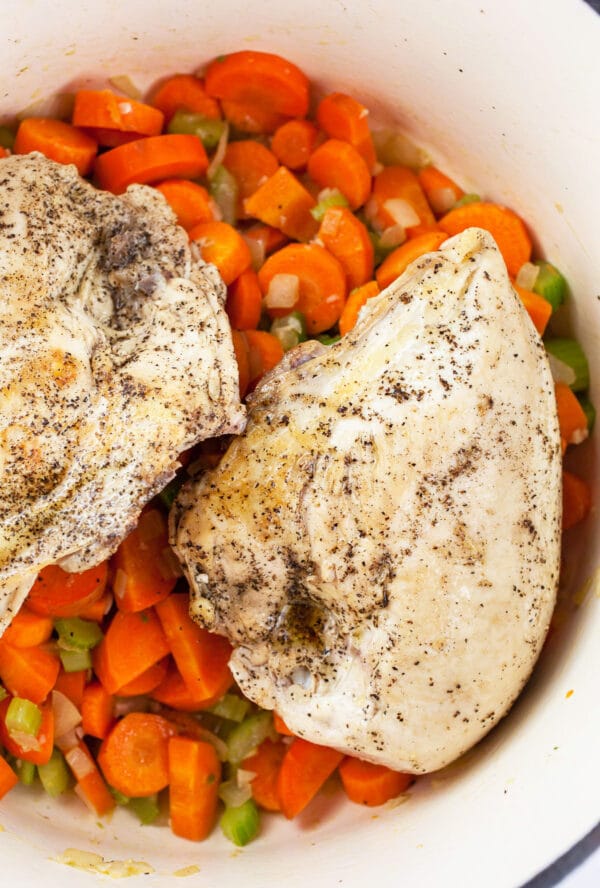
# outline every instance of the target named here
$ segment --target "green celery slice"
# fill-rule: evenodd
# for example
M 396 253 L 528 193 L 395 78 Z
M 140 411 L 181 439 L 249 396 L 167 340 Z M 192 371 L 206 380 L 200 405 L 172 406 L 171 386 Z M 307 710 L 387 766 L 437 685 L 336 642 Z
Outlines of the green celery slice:
M 89 650 L 83 651 L 72 651 L 59 648 L 59 654 L 62 665 L 65 672 L 75 672 L 86 669 L 92 669 L 92 658 Z
M 136 815 L 143 825 L 148 825 L 154 822 L 157 818 L 160 812 L 157 793 L 150 796 L 131 798 L 128 806 Z
M 59 636 L 59 647 L 67 651 L 88 651 L 97 646 L 103 638 L 103 634 L 98 624 L 94 622 L 75 617 L 73 618 L 62 618 L 55 620 L 54 626 Z
M 536 260 L 534 264 L 540 268 L 537 278 L 533 287 L 533 291 L 547 300 L 551 305 L 554 313 L 565 300 L 567 293 L 567 284 L 565 278 L 558 269 L 550 263 L 543 260 Z
M 481 196 L 475 193 L 465 193 L 462 197 L 458 199 L 453 208 L 454 209 L 459 208 L 463 206 L 475 203 L 481 202 Z
M 237 182 L 235 178 L 223 165 L 219 165 L 216 169 L 209 182 L 209 192 L 218 205 L 222 213 L 223 221 L 234 226 L 237 218 L 237 211 L 236 209 L 239 190 Z
M 244 720 L 248 713 L 251 705 L 247 699 L 238 696 L 234 694 L 226 694 L 211 707 L 209 711 L 220 718 L 240 723 Z
M 589 434 L 593 431 L 596 419 L 596 409 L 586 393 L 576 395 L 586 416 Z
M 207 150 L 215 149 L 218 144 L 226 125 L 224 120 L 209 118 L 203 115 L 182 110 L 177 110 L 168 124 L 168 132 L 172 134 L 188 134 L 197 136 Z
M 50 759 L 46 764 L 38 766 L 38 774 L 43 787 L 46 793 L 53 798 L 58 796 L 65 792 L 69 785 L 69 772 L 66 763 L 62 754 L 58 748 L 54 748 Z
M 247 844 L 257 836 L 260 828 L 260 816 L 256 804 L 250 799 L 238 807 L 229 807 L 225 809 L 220 821 L 221 828 L 225 836 L 236 845 L 241 847 Z
M 289 314 L 274 320 L 271 325 L 270 332 L 280 341 L 284 351 L 288 351 L 300 343 L 306 340 L 307 336 L 306 323 L 304 315 L 301 312 L 295 311 Z
M 272 713 L 267 711 L 261 711 L 250 716 L 234 728 L 227 740 L 228 756 L 228 761 L 236 765 L 253 752 L 272 732 Z
M 10 702 L 5 715 L 5 723 L 9 734 L 19 733 L 34 737 L 36 737 L 41 726 L 42 720 L 42 713 L 40 708 L 34 703 L 24 698 L 14 697 Z
M 586 390 L 589 386 L 590 378 L 587 358 L 580 344 L 575 339 L 558 337 L 545 340 L 544 344 L 547 352 L 555 359 L 570 368 L 574 374 L 570 386 L 574 392 L 580 392 Z
M 20 782 L 24 785 L 29 786 L 34 784 L 37 771 L 36 766 L 31 762 L 23 760 L 18 760 L 16 766 L 16 770 L 18 774 Z
M 338 189 L 333 188 L 326 189 L 326 193 L 322 196 L 318 203 L 309 211 L 316 221 L 321 222 L 327 210 L 334 207 L 349 207 L 348 199 Z

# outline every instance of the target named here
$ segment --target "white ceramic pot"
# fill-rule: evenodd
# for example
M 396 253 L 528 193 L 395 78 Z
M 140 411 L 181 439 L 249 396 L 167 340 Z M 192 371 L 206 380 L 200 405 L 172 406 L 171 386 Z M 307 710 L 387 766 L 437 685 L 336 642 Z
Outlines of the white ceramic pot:
M 470 186 L 513 207 L 530 222 L 540 251 L 564 270 L 574 292 L 567 319 L 590 355 L 595 402 L 600 406 L 600 321 L 599 150 L 600 20 L 581 0 L 547 0 L 543 5 L 513 0 L 312 0 L 292 4 L 280 0 L 203 2 L 120 0 L 30 0 L 3 3 L 0 108 L 6 115 L 80 85 L 103 85 L 107 76 L 127 74 L 143 88 L 167 73 L 193 70 L 216 54 L 248 47 L 278 52 L 296 62 L 323 89 L 343 89 L 363 100 L 375 115 L 394 119 L 442 165 Z M 569 534 L 564 588 L 571 593 L 589 579 L 589 591 L 546 651 L 526 691 L 510 715 L 472 754 L 443 774 L 420 781 L 407 804 L 374 813 L 343 802 L 339 796 L 323 799 L 293 825 L 274 817 L 260 840 L 238 853 L 219 834 L 202 846 L 176 839 L 165 828 L 139 827 L 123 811 L 101 827 L 76 802 L 55 803 L 15 791 L 0 804 L 2 885 L 91 886 L 96 877 L 49 861 L 68 846 L 93 850 L 108 858 L 145 860 L 155 871 L 144 884 L 170 886 L 173 873 L 193 864 L 201 869 L 189 881 L 196 886 L 356 886 L 519 886 L 560 855 L 594 826 L 598 815 L 600 715 L 598 697 L 600 606 L 597 564 L 598 515 L 596 510 L 586 525 Z M 594 476 L 599 435 L 578 452 L 580 469 Z

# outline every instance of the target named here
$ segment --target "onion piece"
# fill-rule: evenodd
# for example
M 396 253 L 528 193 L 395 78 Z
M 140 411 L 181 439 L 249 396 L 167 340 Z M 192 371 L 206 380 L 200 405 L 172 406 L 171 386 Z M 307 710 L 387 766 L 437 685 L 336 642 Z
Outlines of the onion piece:
M 389 227 L 383 231 L 379 239 L 379 243 L 382 248 L 387 249 L 394 248 L 403 244 L 407 238 L 405 229 L 401 224 L 397 224 Z
M 129 76 L 125 75 L 118 75 L 107 79 L 109 84 L 130 98 L 139 101 L 142 97 L 142 93 L 134 84 Z
M 56 736 L 54 742 L 59 749 L 64 754 L 77 747 L 83 736 L 83 729 L 79 726 L 74 729 L 59 736 Z
M 56 690 L 52 690 L 52 706 L 54 718 L 54 732 L 56 737 L 61 737 L 69 732 L 73 731 L 75 727 L 81 723 L 82 718 L 80 712 L 73 702 L 64 694 Z
M 515 279 L 515 283 L 519 286 L 531 291 L 535 285 L 540 271 L 540 267 L 530 262 L 525 262 L 520 268 Z
M 252 797 L 252 793 L 250 785 L 240 786 L 235 779 L 222 782 L 218 791 L 219 798 L 225 803 L 227 808 L 238 808 Z
M 288 274 L 275 274 L 271 280 L 266 294 L 263 301 L 264 306 L 269 309 L 279 308 L 284 309 L 292 309 L 298 300 L 300 281 L 298 275 Z
M 428 199 L 432 209 L 436 215 L 443 215 L 454 207 L 456 203 L 456 196 L 454 190 L 449 187 L 433 188 L 428 195 Z
M 227 146 L 229 137 L 229 125 L 226 121 L 226 123 L 218 143 L 214 154 L 206 171 L 206 177 L 210 180 L 218 168 L 222 163 L 225 156 Z
M 239 768 L 236 773 L 237 784 L 241 787 L 250 785 L 256 776 L 256 772 Z
M 40 751 L 41 747 L 41 743 L 40 738 L 21 730 L 13 730 L 8 732 L 10 737 L 24 752 Z
M 576 380 L 576 374 L 574 369 L 569 365 L 565 363 L 551 353 L 547 352 L 546 354 L 550 368 L 553 380 L 556 383 L 562 383 L 571 386 Z
M 250 251 L 253 270 L 257 271 L 261 268 L 265 261 L 266 255 L 266 244 L 264 239 L 259 237 L 249 237 L 242 234 L 242 236 Z
M 393 219 L 395 223 L 407 228 L 420 224 L 420 218 L 412 205 L 408 201 L 401 198 L 393 198 L 385 201 L 383 207 Z
M 386 128 L 372 132 L 372 134 L 378 161 L 385 165 L 398 165 L 407 166 L 414 170 L 420 169 L 430 163 L 430 158 L 424 150 L 416 146 L 407 136 L 395 129 Z
M 95 765 L 90 755 L 83 750 L 81 746 L 77 745 L 65 753 L 65 758 L 77 781 L 81 781 L 91 773 L 95 771 Z

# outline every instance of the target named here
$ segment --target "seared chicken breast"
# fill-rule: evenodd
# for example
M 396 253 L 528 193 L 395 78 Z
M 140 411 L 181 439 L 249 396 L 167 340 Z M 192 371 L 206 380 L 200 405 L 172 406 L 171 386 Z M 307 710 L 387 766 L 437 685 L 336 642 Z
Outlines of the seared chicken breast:
M 224 288 L 217 271 L 191 255 L 187 237 L 161 195 L 146 186 L 133 186 L 121 198 L 97 190 L 79 177 L 74 167 L 59 165 L 38 154 L 3 159 L 0 166 L 0 633 L 21 603 L 41 567 L 56 562 L 68 570 L 81 570 L 106 558 L 134 525 L 141 508 L 175 473 L 180 452 L 205 437 L 242 430 L 245 419 L 239 400 L 237 367 L 223 304 Z
M 421 773 L 441 768 L 472 746 L 505 714 L 527 680 L 542 645 L 554 605 L 559 565 L 561 453 L 552 378 L 541 342 L 510 283 L 503 260 L 490 234 L 471 228 L 416 262 L 392 285 L 364 306 L 355 329 L 329 349 L 310 342 L 291 352 L 253 394 L 246 432 L 232 443 L 218 467 L 184 488 L 172 512 L 172 537 L 193 589 L 192 614 L 205 626 L 229 637 L 235 646 L 230 666 L 243 692 L 263 707 L 275 708 L 296 735 L 402 771 Z

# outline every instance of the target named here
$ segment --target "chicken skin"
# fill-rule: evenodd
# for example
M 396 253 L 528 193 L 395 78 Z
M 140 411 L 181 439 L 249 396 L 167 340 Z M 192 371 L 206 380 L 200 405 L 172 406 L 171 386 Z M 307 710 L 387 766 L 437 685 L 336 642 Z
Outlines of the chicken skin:
M 171 513 L 172 538 L 193 590 L 192 613 L 206 627 L 229 637 L 235 648 L 230 665 L 243 692 L 261 706 L 276 709 L 295 735 L 406 772 L 422 773 L 441 768 L 471 747 L 506 713 L 527 680 L 546 635 L 555 600 L 559 563 L 561 506 L 561 452 L 553 384 L 543 345 L 510 283 L 503 260 L 490 234 L 470 228 L 412 264 L 396 282 L 365 305 L 353 330 L 330 348 L 311 341 L 294 349 L 262 383 L 250 401 L 247 431 L 231 444 L 220 465 L 184 488 Z

